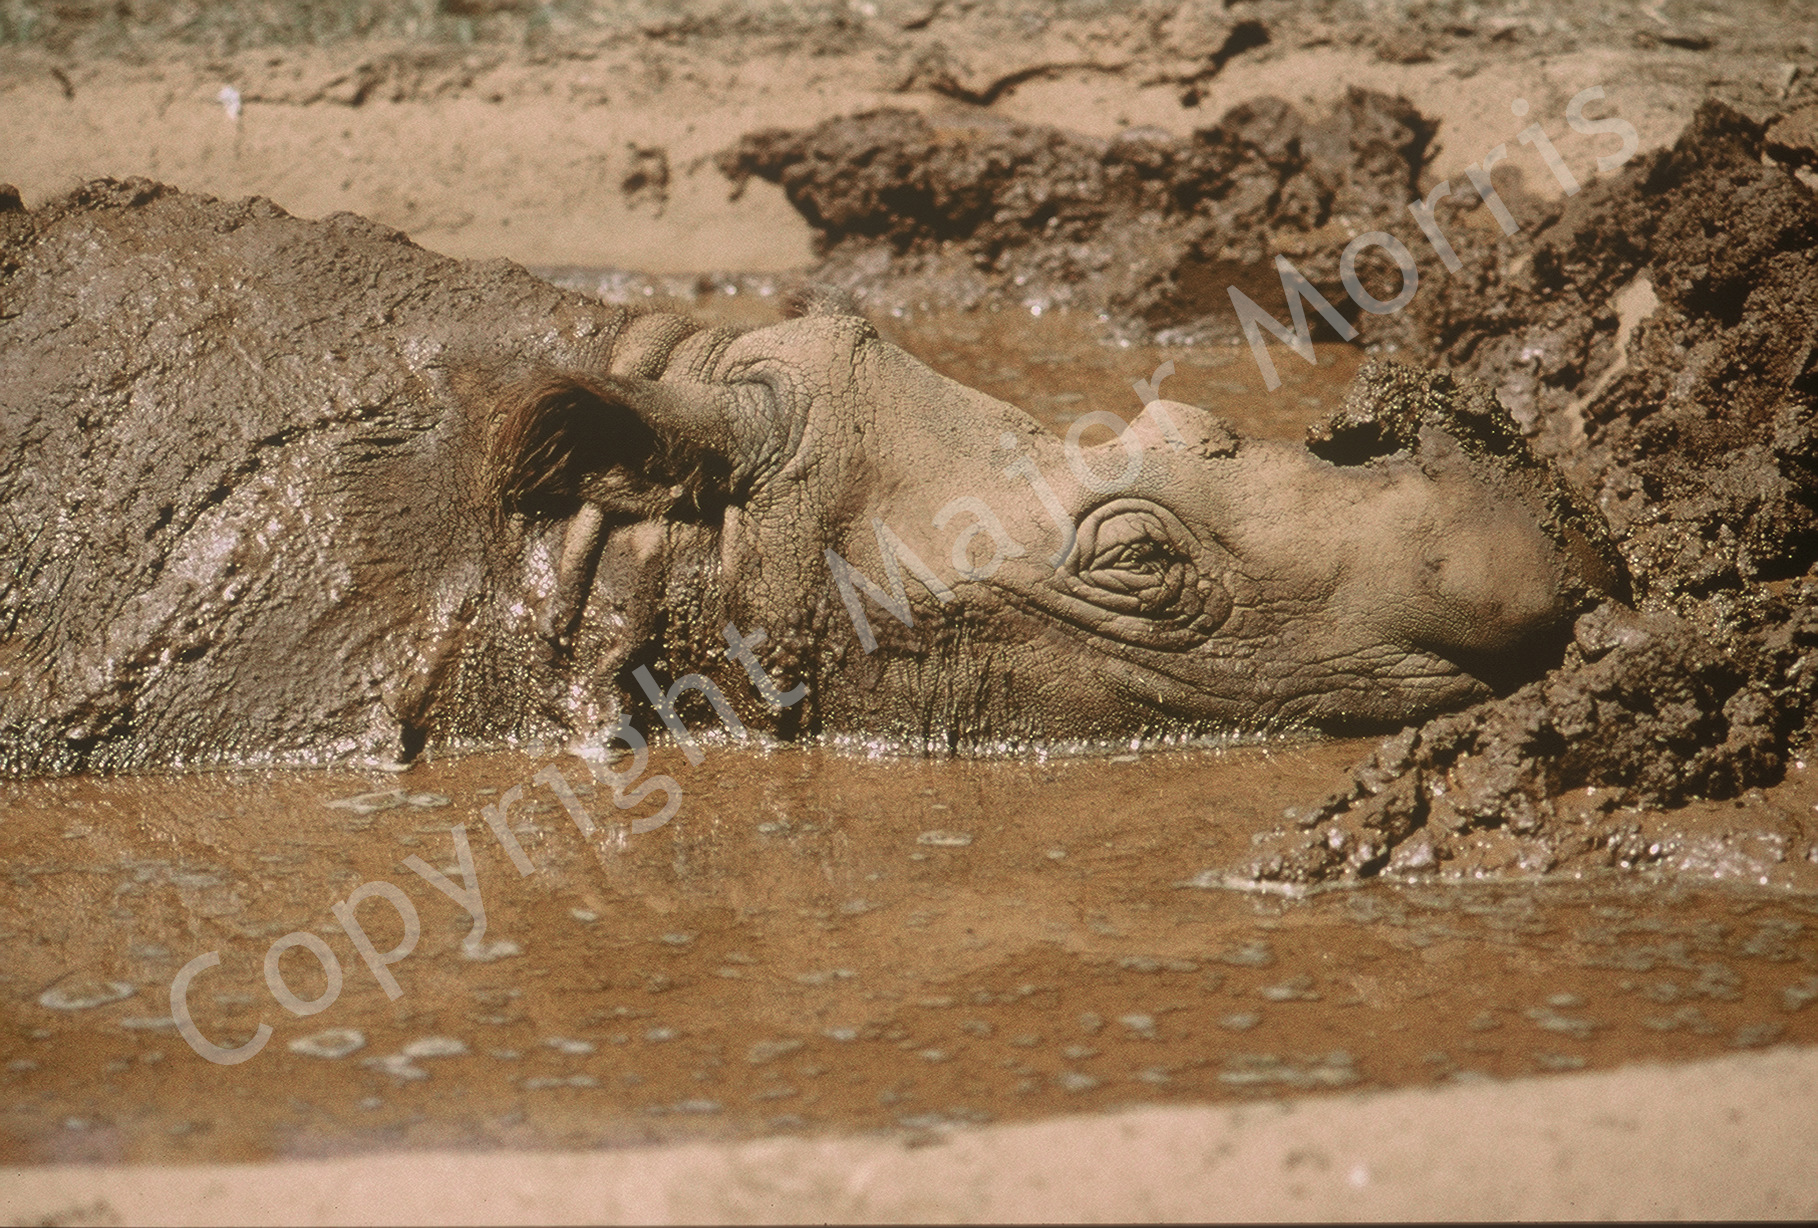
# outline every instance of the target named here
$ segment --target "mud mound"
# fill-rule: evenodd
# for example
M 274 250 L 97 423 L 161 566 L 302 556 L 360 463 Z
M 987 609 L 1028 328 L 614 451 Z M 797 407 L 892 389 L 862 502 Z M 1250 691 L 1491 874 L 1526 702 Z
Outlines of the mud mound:
M 1402 732 L 1355 772 L 1351 786 L 1290 820 L 1237 878 L 1303 884 L 1382 871 L 1546 869 L 1577 859 L 1645 863 L 1659 846 L 1639 847 L 1617 806 L 1667 806 L 1774 782 L 1812 738 L 1818 706 L 1818 437 L 1818 201 L 1791 159 L 1818 160 L 1785 119 L 1770 151 L 1766 125 L 1710 103 L 1674 148 L 1648 158 L 1617 182 L 1583 193 L 1529 238 L 1479 246 L 1460 275 L 1415 308 L 1431 360 L 1486 379 L 1582 494 L 1604 513 L 1635 592 L 1635 609 L 1611 603 L 1581 618 L 1564 663 L 1546 678 L 1500 700 Z M 1564 804 L 1561 794 L 1586 787 L 1600 791 L 1591 813 Z
M 720 157 L 721 169 L 739 185 L 755 176 L 778 184 L 817 231 L 826 260 L 816 277 L 863 290 L 871 306 L 911 300 L 1065 303 L 1142 318 L 1154 325 L 1189 323 L 1214 311 L 1229 315 L 1226 284 L 1249 285 L 1259 267 L 1273 286 L 1272 252 L 1287 249 L 1312 279 L 1336 280 L 1338 244 L 1327 241 L 1326 228 L 1343 219 L 1356 226 L 1397 215 L 1414 192 L 1434 127 L 1405 101 L 1354 88 L 1331 114 L 1313 119 L 1277 98 L 1242 104 L 1185 140 L 1154 129 L 1133 129 L 1105 142 L 1041 125 L 941 128 L 914 111 L 885 110 L 834 119 L 806 131 L 768 130 L 750 134 Z M 1393 285 L 1391 265 L 1378 271 Z

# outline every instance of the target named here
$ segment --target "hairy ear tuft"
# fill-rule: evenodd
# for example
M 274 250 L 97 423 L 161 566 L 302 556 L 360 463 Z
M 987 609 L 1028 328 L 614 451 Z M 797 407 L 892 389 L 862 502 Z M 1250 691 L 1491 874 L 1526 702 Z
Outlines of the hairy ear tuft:
M 522 383 L 502 397 L 487 450 L 485 489 L 500 510 L 569 515 L 583 502 L 594 502 L 622 512 L 647 512 L 653 487 L 666 468 L 660 439 L 626 403 L 624 395 L 611 382 L 573 373 L 545 373 Z

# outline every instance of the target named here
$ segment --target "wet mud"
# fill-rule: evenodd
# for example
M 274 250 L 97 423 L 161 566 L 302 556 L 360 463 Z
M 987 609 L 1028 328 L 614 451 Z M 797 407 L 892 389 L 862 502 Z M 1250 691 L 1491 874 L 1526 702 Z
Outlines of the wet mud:
M 1638 865 L 1657 855 L 1621 807 L 1673 806 L 1695 797 L 1727 797 L 1781 779 L 1789 761 L 1811 747 L 1817 686 L 1818 436 L 1818 207 L 1811 180 L 1818 156 L 1796 115 L 1764 123 L 1712 102 L 1673 148 L 1647 158 L 1618 182 L 1586 190 L 1532 235 L 1473 251 L 1461 276 L 1413 308 L 1428 341 L 1422 357 L 1494 383 L 1500 398 L 1586 501 L 1601 510 L 1633 591 L 1633 605 L 1612 601 L 1581 617 L 1559 668 L 1543 681 L 1459 715 L 1442 717 L 1385 744 L 1343 790 L 1298 817 L 1244 873 L 1269 882 L 1305 882 L 1396 867 L 1432 873 L 1482 868 L 1480 835 L 1503 832 L 1515 866 L 1546 869 L 1584 857 Z M 1581 788 L 1597 799 L 1591 811 L 1559 797 Z
M 685 806 L 667 826 L 635 836 L 578 759 L 510 753 L 423 764 L 408 773 L 222 773 L 178 778 L 71 778 L 6 785 L 5 1004 L 1 1153 L 8 1162 L 242 1160 L 420 1147 L 590 1147 L 783 1133 L 885 1131 L 930 1141 L 950 1127 L 1132 1105 L 1249 1100 L 1592 1069 L 1818 1039 L 1818 905 L 1754 846 L 1679 846 L 1680 874 L 1611 874 L 1511 883 L 1375 884 L 1298 901 L 1207 887 L 1206 868 L 1239 856 L 1253 815 L 1285 794 L 1336 784 L 1362 744 L 1314 743 L 1047 761 L 880 759 L 799 746 L 766 753 L 716 746 L 701 766 L 661 752 L 651 765 L 683 783 Z M 333 906 L 370 880 L 396 884 L 420 916 L 421 940 L 388 967 L 400 994 L 390 1000 L 337 921 Z M 1771 814 L 1811 809 L 1818 786 L 1804 771 L 1746 805 L 1713 807 L 1706 825 L 1773 841 Z M 264 1049 L 234 1066 L 200 1059 L 171 1025 L 170 989 L 181 968 L 209 950 L 221 957 L 190 983 L 186 1007 L 209 1044 L 236 1047 L 271 1026 Z M 342 978 L 335 993 L 320 959 L 295 946 L 281 955 L 282 984 L 318 1011 L 301 1018 L 278 1006 L 262 970 L 274 941 L 300 931 L 325 943 Z M 404 928 L 394 905 L 374 897 L 355 913 L 376 952 L 397 948 Z M 480 892 L 486 927 L 407 865 L 409 856 Z M 505 819 L 532 870 L 523 876 L 480 814 L 519 786 Z M 536 780 L 554 767 L 598 829 L 584 838 L 559 795 Z M 455 827 L 470 841 L 471 878 L 460 867 Z
M 771 130 L 748 134 L 719 161 L 736 187 L 755 175 L 776 183 L 822 238 L 825 259 L 815 276 L 840 284 L 865 287 L 869 300 L 892 305 L 921 298 L 962 307 L 1003 300 L 1035 306 L 1069 305 L 1189 333 L 1217 331 L 1229 313 L 1227 281 L 1260 296 L 1274 280 L 1271 256 L 1285 250 L 1317 281 L 1336 282 L 1347 229 L 1368 229 L 1394 215 L 1414 196 L 1435 127 L 1404 100 L 1355 89 L 1328 114 L 1311 117 L 1278 98 L 1245 103 L 1184 140 L 1155 129 L 1130 128 L 1112 140 L 1094 140 L 1048 126 L 933 121 L 913 111 L 887 110 L 834 119 L 805 132 Z
M 1292 888 L 1384 872 L 1459 875 L 1591 863 L 1637 865 L 1656 856 L 1620 808 L 1726 797 L 1777 781 L 1812 739 L 1818 637 L 1811 566 L 1818 557 L 1818 298 L 1818 147 L 1810 104 L 1749 114 L 1712 100 L 1674 143 L 1555 203 L 1521 201 L 1527 229 L 1467 193 L 1427 202 L 1458 269 L 1418 284 L 1358 263 L 1357 276 L 1381 304 L 1400 283 L 1406 308 L 1352 317 L 1361 343 L 1491 390 L 1538 452 L 1558 466 L 1557 498 L 1611 600 L 1584 612 L 1556 670 L 1505 698 L 1403 732 L 1361 765 L 1347 788 L 1293 814 L 1231 878 Z M 1275 311 L 1285 298 L 1262 251 L 1288 253 L 1312 284 L 1336 291 L 1333 258 L 1345 238 L 1374 225 L 1423 243 L 1403 212 L 1420 180 L 1433 126 L 1401 100 L 1356 91 L 1324 118 L 1267 100 L 1243 105 L 1185 140 L 1141 133 L 1097 143 L 1027 127 L 978 132 L 940 130 L 918 116 L 882 113 L 749 137 L 725 158 L 727 173 L 770 176 L 822 233 L 826 275 L 851 283 L 876 282 L 881 302 L 925 273 L 982 301 L 1066 302 L 1077 295 L 1173 344 L 1219 334 L 1210 301 L 1184 301 L 1181 290 L 1212 269 L 1220 301 L 1227 281 Z M 1379 378 L 1307 438 L 1329 460 L 1412 447 Z M 1597 798 L 1596 814 L 1555 799 L 1586 788 Z M 1238 319 L 1221 301 L 1227 334 Z

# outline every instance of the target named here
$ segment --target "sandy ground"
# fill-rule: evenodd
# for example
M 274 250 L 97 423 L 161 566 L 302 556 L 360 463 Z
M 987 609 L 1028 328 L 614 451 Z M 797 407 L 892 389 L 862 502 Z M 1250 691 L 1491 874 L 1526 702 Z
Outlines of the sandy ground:
M 1270 27 L 1267 43 L 1221 60 L 1237 18 L 1193 4 L 1143 19 L 1072 18 L 1018 31 L 994 7 L 853 5 L 854 23 L 822 38 L 810 27 L 645 21 L 523 42 L 340 41 L 322 45 L 0 44 L 0 174 L 33 205 L 93 176 L 142 174 L 225 196 L 266 194 L 297 215 L 360 211 L 444 252 L 548 266 L 788 272 L 812 261 L 811 231 L 774 187 L 754 181 L 735 199 L 712 157 L 743 134 L 892 104 L 971 123 L 996 118 L 1055 123 L 1098 136 L 1145 124 L 1183 134 L 1260 93 L 1325 104 L 1354 84 L 1403 94 L 1441 124 L 1435 177 L 1455 174 L 1516 134 L 1515 98 L 1557 123 L 1574 93 L 1597 84 L 1650 148 L 1670 142 L 1708 91 L 1757 107 L 1785 97 L 1818 69 L 1799 6 L 1774 6 L 1775 23 L 1703 5 L 1501 7 L 1467 39 L 1439 24 L 1299 23 L 1281 5 L 1252 5 Z M 943 1131 L 935 1140 L 870 1136 L 688 1143 L 611 1151 L 394 1154 L 248 1165 L 48 1166 L 0 1170 L 0 1213 L 15 1224 L 1194 1218 L 1198 1219 L 1818 1216 L 1818 1052 L 1809 1048 L 1556 1077 L 1245 1106 L 1153 1108 Z
M 1768 56 L 1637 39 L 1657 23 L 1629 13 L 1628 28 L 1558 37 L 1555 17 L 1513 16 L 1456 51 L 1421 55 L 1381 21 L 1369 46 L 1345 26 L 1280 27 L 1269 44 L 1232 58 L 1208 78 L 1193 56 L 1221 44 L 1234 20 L 1183 4 L 1207 29 L 1099 19 L 1052 23 L 1039 37 L 1006 38 L 981 15 L 955 11 L 911 32 L 881 18 L 823 47 L 796 29 L 758 37 L 708 28 L 679 35 L 634 29 L 532 49 L 411 43 L 265 47 L 225 54 L 163 44 L 108 58 L 0 45 L 0 171 L 32 204 L 99 175 L 141 174 L 224 196 L 266 195 L 301 217 L 351 210 L 396 227 L 438 252 L 540 265 L 614 266 L 655 272 L 795 269 L 811 261 L 811 231 L 772 184 L 752 183 L 736 201 L 712 158 L 747 132 L 769 126 L 798 127 L 879 106 L 906 107 L 968 123 L 994 119 L 1057 124 L 1096 137 L 1148 126 L 1183 136 L 1247 99 L 1270 94 L 1324 108 L 1353 86 L 1403 95 L 1441 125 L 1433 179 L 1455 177 L 1533 121 L 1510 112 L 1517 99 L 1560 131 L 1568 100 L 1593 85 L 1638 132 L 1643 150 L 1669 143 L 1712 87 L 1765 106 L 1812 72 L 1811 52 L 1779 46 Z M 1740 37 L 1748 22 L 1712 8 L 1695 16 L 1697 27 Z M 1540 195 L 1560 190 L 1544 176 L 1526 185 Z M 953 96 L 991 94 L 988 107 Z M 917 66 L 949 64 L 940 76 Z
M 1809 1218 L 1818 1215 L 1818 1140 L 1810 1116 L 1818 1091 L 1818 1051 L 1780 1050 L 1673 1068 L 1646 1067 L 1559 1079 L 1230 1109 L 1151 1109 L 960 1131 L 912 1146 L 891 1139 L 778 1140 L 591 1153 L 423 1154 L 236 1166 L 110 1168 L 85 1166 L 0 1170 L 0 1210 L 18 1224 L 223 1224 L 771 1222 L 935 1222 Z

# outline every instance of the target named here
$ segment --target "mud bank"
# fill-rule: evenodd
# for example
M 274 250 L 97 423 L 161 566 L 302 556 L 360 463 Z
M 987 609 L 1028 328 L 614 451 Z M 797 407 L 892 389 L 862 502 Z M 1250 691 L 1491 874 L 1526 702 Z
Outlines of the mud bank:
M 938 131 L 916 115 L 881 113 L 747 139 L 724 160 L 728 173 L 770 176 L 823 235 L 824 273 L 879 296 L 927 294 L 924 278 L 982 301 L 1072 302 L 1168 329 L 1161 339 L 1237 331 L 1230 301 L 1216 317 L 1200 314 L 1235 285 L 1284 320 L 1287 293 L 1263 255 L 1282 250 L 1327 298 L 1348 304 L 1362 344 L 1483 381 L 1586 507 L 1597 507 L 1622 558 L 1615 600 L 1585 614 L 1551 675 L 1498 701 L 1403 732 L 1358 769 L 1349 789 L 1290 815 L 1251 861 L 1216 880 L 1292 886 L 1383 872 L 1461 874 L 1647 863 L 1669 855 L 1661 841 L 1644 839 L 1630 809 L 1728 797 L 1777 781 L 1813 736 L 1818 464 L 1818 295 L 1818 107 L 1749 114 L 1711 101 L 1674 145 L 1541 210 L 1533 225 L 1496 224 L 1477 198 L 1439 200 L 1430 217 L 1449 246 L 1427 248 L 1403 208 L 1418 199 L 1431 123 L 1402 100 L 1357 92 L 1322 119 L 1277 102 L 1250 103 L 1183 141 L 1145 133 L 1097 144 L 1051 130 Z M 1430 267 L 1425 281 L 1357 263 L 1372 313 L 1359 313 L 1341 291 L 1334 229 L 1402 231 Z M 1351 407 L 1309 431 L 1316 450 L 1388 453 L 1412 445 L 1385 398 L 1362 387 Z M 1400 290 L 1406 311 L 1380 311 Z
M 228 198 L 264 194 L 302 217 L 357 211 L 448 255 L 661 272 L 793 269 L 813 262 L 812 232 L 773 185 L 757 180 L 735 201 L 715 158 L 750 132 L 810 126 L 882 107 L 909 109 L 943 125 L 1057 125 L 1095 141 L 1135 130 L 1183 140 L 1243 103 L 1273 95 L 1322 115 L 1355 87 L 1405 99 L 1442 124 L 1428 157 L 1433 175 L 1453 178 L 1513 133 L 1508 106 L 1518 96 L 1552 118 L 1585 86 L 1603 84 L 1648 149 L 1670 142 L 1710 90 L 1746 106 L 1776 106 L 1807 91 L 1818 63 L 1799 7 L 1754 12 L 1675 2 L 1651 11 L 1610 0 L 1545 11 L 1518 0 L 1477 5 L 1463 18 L 1449 5 L 1399 5 L 1392 21 L 1374 4 L 1256 0 L 1237 6 L 1116 0 L 750 4 L 715 0 L 441 4 L 380 0 L 341 8 L 287 4 L 11 4 L 0 15 L 0 171 L 35 206 L 96 177 L 141 175 Z M 1545 196 L 1552 178 L 1531 171 L 1527 189 Z M 1561 146 L 1582 174 L 1594 169 Z
M 1264 1109 L 1151 1109 L 960 1131 L 915 1147 L 869 1138 L 704 1144 L 587 1155 L 548 1153 L 482 1156 L 461 1152 L 183 1168 L 66 1165 L 9 1174 L 10 1202 L 30 1222 L 109 1222 L 205 1224 L 455 1222 L 517 1223 L 907 1221 L 1334 1220 L 1810 1217 L 1818 1213 L 1817 1150 L 1805 1125 L 1818 1079 L 1811 1053 L 1776 1052 L 1681 1067 L 1437 1092 L 1416 1091 Z M 1727 1148 L 1722 1180 L 1683 1165 L 1687 1151 L 1740 1125 L 1747 1139 Z M 1054 1155 L 1094 1157 L 1056 1181 Z M 1132 1183 L 1131 1173 L 1169 1175 L 1153 1185 Z
M 1592 862 L 1638 866 L 1663 855 L 1624 808 L 1672 806 L 1696 797 L 1730 797 L 1776 780 L 1810 750 L 1816 695 L 1818 452 L 1818 205 L 1811 183 L 1818 152 L 1808 133 L 1814 110 L 1761 122 L 1711 103 L 1672 150 L 1648 156 L 1621 181 L 1584 192 L 1535 231 L 1472 251 L 1459 275 L 1413 305 L 1422 359 L 1486 379 L 1573 486 L 1602 511 L 1624 561 L 1635 604 L 1609 603 L 1581 618 L 1559 669 L 1504 699 L 1403 732 L 1356 772 L 1351 788 L 1300 814 L 1243 873 L 1265 882 L 1301 882 L 1380 871 L 1472 873 L 1515 866 L 1537 871 Z

